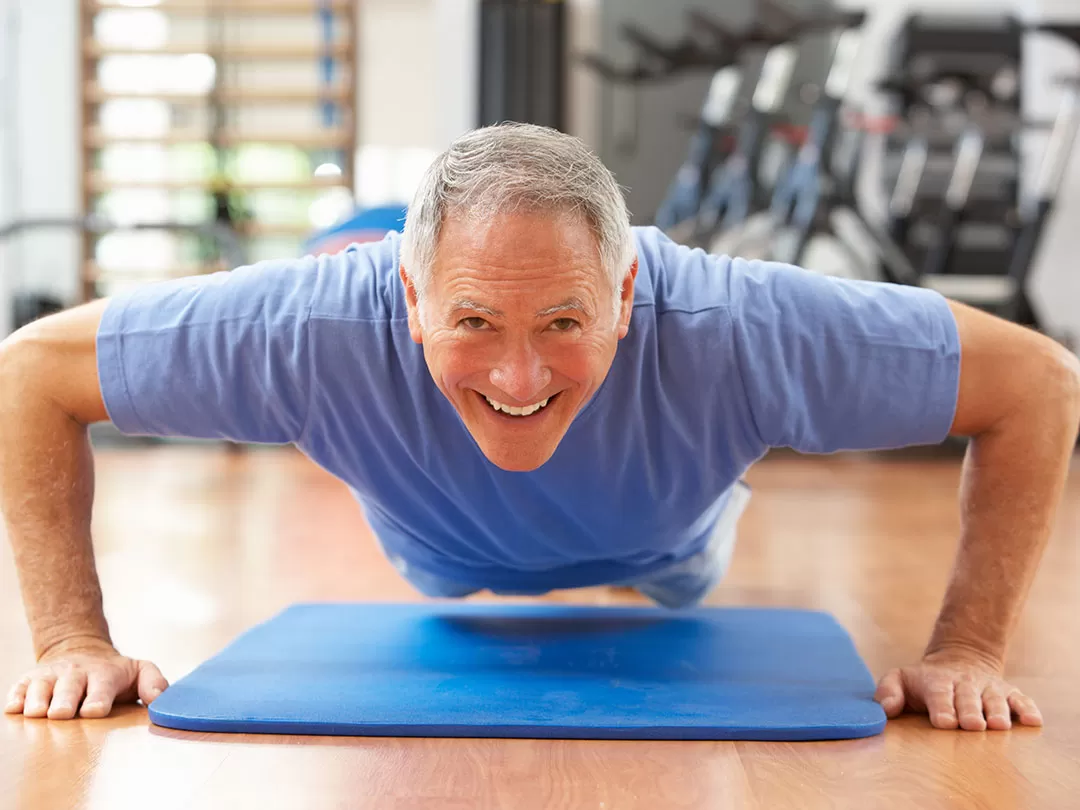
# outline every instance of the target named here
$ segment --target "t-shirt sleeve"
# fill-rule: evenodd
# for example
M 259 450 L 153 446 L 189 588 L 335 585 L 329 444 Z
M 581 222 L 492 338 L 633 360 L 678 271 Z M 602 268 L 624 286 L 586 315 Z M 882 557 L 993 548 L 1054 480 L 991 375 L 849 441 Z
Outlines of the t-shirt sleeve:
M 106 307 L 97 335 L 97 363 L 101 392 L 111 421 L 125 434 L 227 439 L 240 442 L 283 444 L 296 441 L 304 428 L 309 398 L 308 326 L 316 259 L 262 262 L 223 273 L 146 285 L 112 299 Z
M 787 265 L 737 260 L 730 263 L 728 284 L 733 343 L 750 417 L 761 440 L 769 447 L 787 447 L 809 453 L 895 448 L 940 443 L 948 436 L 957 405 L 960 367 L 960 345 L 957 324 L 946 299 L 937 292 L 920 288 L 831 277 Z

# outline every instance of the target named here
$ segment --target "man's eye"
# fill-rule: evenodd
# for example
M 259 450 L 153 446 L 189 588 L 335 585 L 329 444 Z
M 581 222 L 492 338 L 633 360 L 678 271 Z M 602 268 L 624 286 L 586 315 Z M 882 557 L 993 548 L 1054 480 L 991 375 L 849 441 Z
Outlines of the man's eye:
M 487 326 L 487 322 L 483 318 L 477 317 L 469 317 L 461 320 L 460 323 L 465 325 L 468 329 L 475 330 L 479 330 L 483 329 Z
M 555 331 L 566 332 L 578 325 L 576 320 L 569 318 L 561 318 L 551 322 L 551 326 Z

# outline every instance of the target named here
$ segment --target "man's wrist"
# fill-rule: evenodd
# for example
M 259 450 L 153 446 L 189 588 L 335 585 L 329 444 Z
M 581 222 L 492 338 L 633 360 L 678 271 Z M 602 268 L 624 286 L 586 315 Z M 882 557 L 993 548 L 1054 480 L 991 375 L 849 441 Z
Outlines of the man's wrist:
M 984 640 L 974 639 L 958 635 L 935 632 L 923 653 L 924 660 L 938 660 L 942 659 L 971 661 L 1000 671 L 1004 669 L 1005 653 L 1004 645 L 987 644 Z
M 40 662 L 45 659 L 59 655 L 78 653 L 106 652 L 115 650 L 110 637 L 96 633 L 83 632 L 62 635 L 36 647 L 36 661 Z
M 1002 598 L 996 602 L 987 598 L 987 593 L 980 593 L 969 577 L 962 578 L 954 576 L 947 592 L 923 656 L 945 650 L 958 654 L 966 653 L 987 662 L 1003 663 L 1006 656 L 1011 618 L 1010 613 L 1004 608 L 1009 599 Z

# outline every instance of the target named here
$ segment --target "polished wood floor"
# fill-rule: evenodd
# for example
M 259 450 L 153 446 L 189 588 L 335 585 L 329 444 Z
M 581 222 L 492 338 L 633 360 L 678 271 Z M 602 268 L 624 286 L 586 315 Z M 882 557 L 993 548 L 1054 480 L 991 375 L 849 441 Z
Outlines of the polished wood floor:
M 149 726 L 144 708 L 127 706 L 106 720 L 55 722 L 0 715 L 0 810 L 51 808 L 440 808 L 604 808 L 760 808 L 764 810 L 827 808 L 1066 808 L 1080 804 L 1080 485 L 1074 477 L 1056 531 L 1015 639 L 1009 672 L 1014 683 L 1038 701 L 1047 725 L 1004 732 L 935 731 L 924 717 L 905 716 L 872 739 L 823 743 L 626 742 L 282 737 L 193 734 Z M 199 447 L 99 451 L 96 538 L 108 612 L 117 645 L 130 655 L 153 660 L 174 681 L 247 628 L 297 600 L 417 600 L 384 559 L 344 487 L 290 451 L 263 450 L 239 454 Z M 945 583 L 958 531 L 955 497 L 960 461 L 845 456 L 826 459 L 782 458 L 763 461 L 749 476 L 756 493 L 742 523 L 740 544 L 729 578 L 710 598 L 713 604 L 789 605 L 830 610 L 848 630 L 875 675 L 916 659 L 930 630 Z M 9 549 L 0 552 L 0 679 L 2 692 L 32 661 Z M 636 601 L 633 596 L 599 589 L 555 594 L 554 599 L 582 602 Z

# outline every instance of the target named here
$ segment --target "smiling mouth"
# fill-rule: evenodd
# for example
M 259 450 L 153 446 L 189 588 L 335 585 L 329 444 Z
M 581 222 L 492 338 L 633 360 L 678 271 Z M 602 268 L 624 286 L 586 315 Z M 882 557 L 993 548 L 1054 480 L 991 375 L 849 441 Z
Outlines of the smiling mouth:
M 560 395 L 557 394 L 526 407 L 515 407 L 506 405 L 482 394 L 476 392 L 487 405 L 489 409 L 503 417 L 511 419 L 524 419 L 540 414 Z

